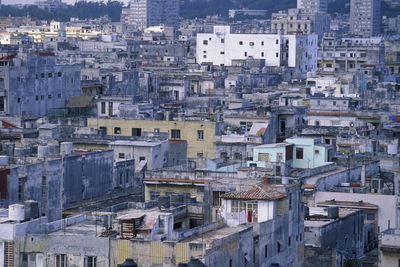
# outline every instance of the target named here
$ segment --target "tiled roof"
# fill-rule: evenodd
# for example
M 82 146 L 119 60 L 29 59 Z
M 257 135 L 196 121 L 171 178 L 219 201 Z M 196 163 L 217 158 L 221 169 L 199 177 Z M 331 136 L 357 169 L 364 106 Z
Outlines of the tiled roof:
M 250 189 L 245 191 L 241 191 L 229 192 L 222 195 L 221 197 L 227 199 L 233 199 L 254 200 L 276 200 L 284 198 L 287 196 L 285 193 L 275 190 L 271 188 L 267 185 L 261 184 L 263 185 L 255 185 Z

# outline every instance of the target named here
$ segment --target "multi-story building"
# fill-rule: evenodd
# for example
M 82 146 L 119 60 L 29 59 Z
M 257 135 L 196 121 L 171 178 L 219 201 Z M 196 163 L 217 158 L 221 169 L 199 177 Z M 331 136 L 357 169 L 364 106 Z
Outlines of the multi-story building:
M 323 12 L 310 12 L 305 9 L 288 9 L 288 12 L 284 11 L 279 11 L 279 13 L 273 13 L 271 21 L 271 33 L 280 34 L 290 34 L 297 33 L 307 34 L 316 33 L 320 37 L 322 37 L 323 33 L 328 32 L 330 27 L 330 20 L 329 15 Z
M 317 35 L 291 35 L 269 34 L 231 34 L 229 26 L 214 26 L 214 32 L 197 34 L 197 61 L 199 64 L 206 63 L 211 63 L 214 65 L 231 66 L 233 60 L 259 59 L 265 60 L 265 66 L 283 66 L 296 68 L 299 72 L 304 73 L 316 70 L 317 39 Z
M 73 96 L 81 95 L 80 67 L 77 65 L 57 65 L 54 53 L 45 52 L 27 53 L 19 53 L 15 52 L 1 55 L 0 58 L 0 113 L 7 115 L 27 115 L 42 116 L 47 114 L 50 110 L 55 109 L 64 108 L 66 103 Z
M 222 131 L 222 125 L 220 122 L 216 122 L 203 120 L 187 120 L 177 121 L 155 120 L 114 119 L 108 119 L 88 118 L 88 127 L 103 130 L 109 135 L 120 136 L 135 136 L 139 132 L 153 132 L 168 133 L 173 140 L 185 140 L 188 142 L 187 151 L 187 156 L 190 158 L 214 158 L 215 155 L 214 144 L 215 135 L 220 135 Z
M 297 8 L 306 10 L 309 12 L 313 12 L 313 13 L 321 11 L 323 12 L 327 12 L 328 6 L 328 0 L 297 0 Z
M 381 0 L 351 0 L 350 15 L 350 32 L 355 35 L 366 37 L 375 36 L 381 33 Z
M 176 28 L 179 26 L 179 0 L 132 0 L 130 4 L 130 18 L 129 20 L 132 25 L 140 29 L 144 29 L 151 26 L 156 26 L 161 25 L 172 26 Z
M 384 46 L 381 37 L 367 38 L 338 38 L 333 35 L 325 35 L 322 40 L 318 53 L 318 68 L 324 71 L 330 71 L 351 72 L 353 73 L 365 66 L 368 66 L 382 68 L 385 60 Z

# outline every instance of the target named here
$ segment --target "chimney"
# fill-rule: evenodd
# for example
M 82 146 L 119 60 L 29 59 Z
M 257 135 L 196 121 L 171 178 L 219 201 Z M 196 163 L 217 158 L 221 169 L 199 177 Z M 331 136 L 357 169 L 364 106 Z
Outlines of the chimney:
M 365 164 L 362 164 L 361 169 L 361 187 L 364 187 L 365 185 L 365 177 L 366 179 L 365 172 L 366 174 L 365 169 Z

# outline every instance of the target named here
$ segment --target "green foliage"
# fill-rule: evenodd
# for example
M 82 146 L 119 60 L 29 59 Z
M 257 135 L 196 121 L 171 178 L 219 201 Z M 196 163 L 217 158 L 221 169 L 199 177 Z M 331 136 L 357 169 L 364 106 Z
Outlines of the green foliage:
M 279 10 L 284 10 L 290 8 L 295 8 L 297 1 L 295 0 L 184 0 L 181 3 L 181 17 L 187 18 L 204 17 L 208 15 L 214 15 L 219 14 L 227 18 L 229 9 L 239 9 L 243 8 L 254 9 L 262 9 L 267 10 L 267 17 L 270 17 L 271 14 Z
M 19 17 L 29 15 L 40 20 L 47 20 L 68 21 L 72 17 L 78 17 L 79 19 L 92 18 L 98 18 L 102 16 L 107 15 L 111 17 L 112 21 L 119 21 L 123 4 L 118 1 L 108 1 L 107 3 L 99 2 L 78 2 L 73 5 L 66 8 L 60 8 L 53 10 L 44 10 L 40 9 L 36 6 L 28 6 L 20 9 L 12 6 L 2 6 L 0 9 L 0 16 L 14 16 Z

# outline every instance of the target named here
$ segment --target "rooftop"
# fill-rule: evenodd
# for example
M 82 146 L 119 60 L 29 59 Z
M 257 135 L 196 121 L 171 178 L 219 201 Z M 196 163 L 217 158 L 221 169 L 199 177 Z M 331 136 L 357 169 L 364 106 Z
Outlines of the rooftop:
M 253 185 L 251 189 L 244 191 L 229 192 L 222 195 L 221 198 L 230 199 L 234 199 L 255 200 L 276 200 L 284 198 L 287 196 L 285 193 L 272 189 L 272 186 L 265 184 Z

